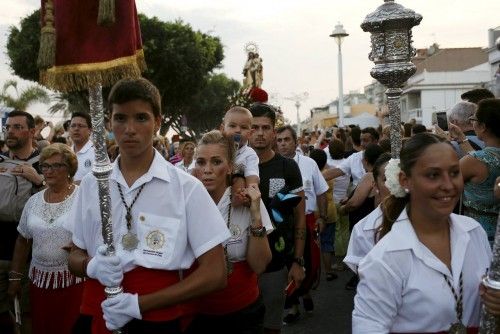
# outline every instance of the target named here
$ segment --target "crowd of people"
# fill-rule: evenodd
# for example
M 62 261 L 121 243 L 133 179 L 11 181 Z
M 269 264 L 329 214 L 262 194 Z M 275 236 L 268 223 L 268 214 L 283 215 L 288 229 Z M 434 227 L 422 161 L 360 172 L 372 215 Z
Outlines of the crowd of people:
M 114 252 L 109 252 L 103 241 L 98 182 L 92 172 L 96 151 L 91 139 L 92 123 L 88 113 L 74 113 L 66 123 L 55 126 L 22 110 L 11 111 L 5 124 L 0 159 L 0 333 L 14 333 L 20 328 L 25 333 L 107 333 L 121 328 L 125 333 L 280 333 L 284 325 L 300 321 L 301 311 L 314 312 L 314 290 L 323 276 L 327 282 L 337 279 L 337 271 L 352 270 L 352 277 L 344 288 L 356 291 L 352 322 L 352 333 L 478 332 L 481 304 L 492 314 L 500 315 L 500 292 L 480 284 L 490 265 L 500 203 L 500 99 L 468 93 L 448 112 L 448 131 L 411 122 L 401 125 L 403 143 L 399 159 L 390 156 L 390 131 L 388 126 L 360 128 L 356 126 L 299 132 L 289 125 L 276 127 L 276 111 L 271 105 L 258 102 L 247 108 L 237 105 L 227 110 L 219 128 L 189 139 L 177 136 L 170 141 L 158 134 L 161 123 L 161 103 L 159 91 L 146 79 L 124 79 L 112 86 L 107 103 L 106 147 L 113 166 L 109 178 L 110 207 L 114 239 Z M 123 292 L 112 298 L 106 298 L 105 287 L 123 287 Z M 41 135 L 47 126 L 50 134 Z

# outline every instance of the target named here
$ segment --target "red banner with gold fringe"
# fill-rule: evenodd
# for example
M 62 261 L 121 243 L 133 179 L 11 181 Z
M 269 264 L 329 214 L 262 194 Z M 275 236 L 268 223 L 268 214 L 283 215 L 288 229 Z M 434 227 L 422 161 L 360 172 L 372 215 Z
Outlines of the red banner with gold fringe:
M 120 79 L 126 77 L 139 77 L 146 67 L 137 12 L 134 0 L 114 0 L 114 23 L 110 23 L 106 26 L 98 24 L 98 20 L 100 0 L 42 0 L 42 35 L 41 44 L 44 42 L 43 36 L 44 30 L 49 31 L 52 24 L 55 29 L 55 65 L 41 70 L 40 75 L 40 82 L 47 87 L 64 92 L 86 89 L 97 84 L 105 86 L 110 86 Z

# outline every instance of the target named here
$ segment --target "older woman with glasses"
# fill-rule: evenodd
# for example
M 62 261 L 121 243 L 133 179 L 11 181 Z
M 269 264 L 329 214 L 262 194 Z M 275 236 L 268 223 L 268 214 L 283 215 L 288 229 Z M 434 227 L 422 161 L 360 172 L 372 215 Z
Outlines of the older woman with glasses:
M 32 325 L 36 333 L 70 333 L 73 325 L 78 317 L 82 291 L 82 279 L 76 277 L 69 272 L 68 267 L 69 246 L 71 242 L 71 233 L 63 228 L 63 224 L 73 203 L 77 187 L 72 181 L 78 166 L 76 156 L 66 144 L 54 143 L 43 149 L 40 156 L 40 167 L 46 182 L 46 189 L 35 194 L 29 199 L 24 208 L 18 228 L 19 234 L 16 243 L 9 276 L 9 287 L 8 292 L 11 297 L 19 296 L 21 292 L 21 280 L 25 271 L 25 266 L 31 257 L 29 272 Z

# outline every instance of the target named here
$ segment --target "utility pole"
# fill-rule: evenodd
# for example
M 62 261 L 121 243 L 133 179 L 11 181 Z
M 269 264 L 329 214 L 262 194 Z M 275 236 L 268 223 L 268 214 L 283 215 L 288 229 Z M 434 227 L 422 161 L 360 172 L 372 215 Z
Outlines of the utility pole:
M 292 93 L 290 97 L 285 97 L 285 100 L 289 100 L 295 102 L 297 121 L 297 136 L 301 138 L 301 136 L 300 116 L 299 111 L 300 107 L 303 101 L 307 100 L 308 96 L 308 92 L 303 92 L 298 94 L 296 93 Z

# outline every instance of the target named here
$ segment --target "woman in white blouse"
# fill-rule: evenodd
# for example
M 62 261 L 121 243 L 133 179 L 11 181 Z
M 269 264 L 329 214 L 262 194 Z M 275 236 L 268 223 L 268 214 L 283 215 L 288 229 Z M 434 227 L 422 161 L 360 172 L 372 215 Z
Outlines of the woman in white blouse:
M 360 277 L 352 319 L 353 333 L 428 333 L 439 332 L 462 333 L 477 330 L 479 323 L 481 298 L 488 310 L 498 315 L 500 308 L 500 292 L 480 287 L 482 277 L 486 274 L 491 260 L 491 251 L 484 231 L 476 221 L 467 217 L 451 214 L 464 188 L 458 158 L 451 145 L 435 135 L 423 133 L 416 135 L 407 141 L 402 149 L 400 161 L 391 160 L 386 168 L 387 185 L 392 195 L 383 204 L 384 217 L 380 230 L 380 240 L 360 263 L 358 271 Z
M 76 156 L 67 144 L 55 143 L 43 149 L 40 155 L 40 168 L 44 176 L 47 188 L 33 195 L 28 201 L 24 208 L 22 216 L 18 226 L 18 234 L 9 276 L 9 293 L 10 297 L 19 296 L 25 266 L 31 254 L 31 262 L 29 271 L 32 326 L 35 332 L 44 334 L 55 333 L 70 333 L 72 327 L 79 315 L 79 310 L 82 292 L 82 279 L 75 276 L 69 272 L 68 267 L 69 246 L 71 242 L 71 233 L 62 227 L 72 206 L 77 187 L 72 181 L 78 166 Z
M 176 163 L 175 166 L 181 169 L 190 174 L 191 174 L 195 166 L 194 155 L 196 146 L 194 142 L 190 141 L 185 141 L 180 144 L 180 148 L 179 149 L 182 159 L 182 160 Z

